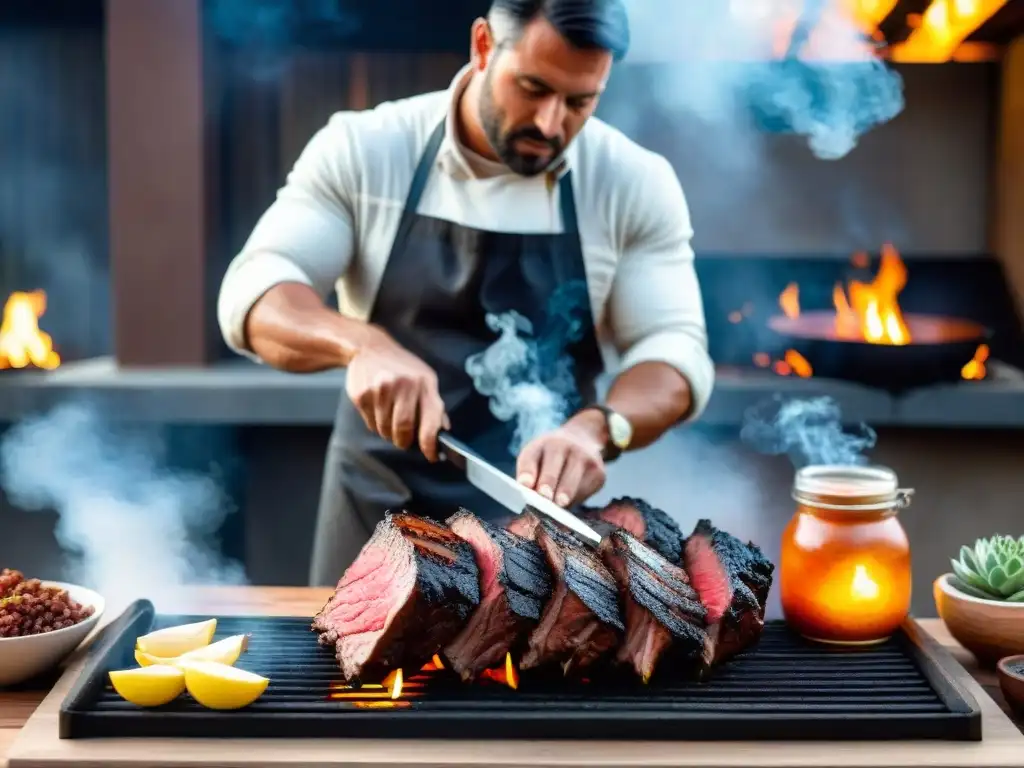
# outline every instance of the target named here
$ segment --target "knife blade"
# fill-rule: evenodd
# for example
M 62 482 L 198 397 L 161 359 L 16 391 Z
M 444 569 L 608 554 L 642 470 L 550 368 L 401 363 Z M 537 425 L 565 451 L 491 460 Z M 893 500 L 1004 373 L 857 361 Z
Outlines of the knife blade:
M 486 461 L 461 442 L 449 434 L 443 432 L 437 437 L 442 448 L 443 458 L 464 471 L 469 482 L 489 497 L 518 515 L 528 508 L 540 513 L 568 528 L 595 544 L 600 544 L 602 536 L 572 513 L 523 485 Z

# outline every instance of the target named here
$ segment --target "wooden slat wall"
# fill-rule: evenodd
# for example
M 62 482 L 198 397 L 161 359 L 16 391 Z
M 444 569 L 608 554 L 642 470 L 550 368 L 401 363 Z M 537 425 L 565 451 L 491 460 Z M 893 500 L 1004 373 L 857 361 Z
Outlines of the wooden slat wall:
M 1003 64 L 1002 77 L 1002 93 L 998 132 L 998 143 L 995 161 L 995 202 L 993 208 L 993 249 L 1000 257 L 1018 303 L 1018 311 L 1024 312 L 1024 35 L 1010 45 Z
M 106 124 L 102 29 L 85 26 L 43 27 L 0 26 L 0 301 L 16 290 L 46 289 L 50 307 L 40 323 L 54 338 L 65 359 L 108 354 L 111 346 L 107 246 Z
M 446 88 L 464 60 L 463 56 L 444 54 L 346 53 L 298 51 L 278 63 L 273 77 L 242 53 L 224 53 L 218 66 L 223 96 L 223 125 L 222 205 L 225 210 L 227 260 L 241 246 L 259 216 L 270 202 L 305 145 L 336 110 L 369 108 L 382 102 Z
M 239 251 L 261 214 L 269 206 L 305 145 L 337 110 L 365 109 L 386 101 L 446 88 L 465 60 L 461 55 L 345 52 L 295 51 L 274 59 L 252 52 L 218 51 L 210 86 L 217 89 L 220 132 L 219 228 L 218 249 L 211 255 L 211 280 L 219 281 L 232 257 Z M 220 360 L 235 357 L 220 340 L 217 347 Z M 215 300 L 216 284 L 211 292 Z

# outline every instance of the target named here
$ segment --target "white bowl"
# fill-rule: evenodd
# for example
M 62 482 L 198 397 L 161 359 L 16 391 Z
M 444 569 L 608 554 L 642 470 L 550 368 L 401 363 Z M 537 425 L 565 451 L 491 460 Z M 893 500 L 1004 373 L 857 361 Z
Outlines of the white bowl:
M 93 614 L 83 621 L 73 626 L 36 635 L 10 638 L 0 638 L 0 688 L 18 684 L 56 668 L 75 650 L 97 625 L 104 611 L 105 601 L 98 593 L 80 586 L 57 581 L 42 581 L 45 586 L 59 587 L 67 590 L 71 599 L 85 607 L 90 606 L 94 608 Z

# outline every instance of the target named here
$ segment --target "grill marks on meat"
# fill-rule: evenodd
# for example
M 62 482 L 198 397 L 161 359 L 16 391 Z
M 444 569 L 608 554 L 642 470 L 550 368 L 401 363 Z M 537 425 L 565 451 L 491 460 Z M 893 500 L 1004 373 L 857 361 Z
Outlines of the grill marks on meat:
M 465 680 L 471 680 L 484 670 L 503 663 L 507 652 L 517 653 L 530 631 L 535 628 L 552 590 L 551 578 L 543 551 L 537 543 L 504 529 L 495 527 L 465 510 L 461 510 L 446 521 L 452 531 L 470 544 L 473 549 L 480 576 L 481 597 L 479 606 L 475 609 L 462 630 L 443 650 L 450 667 Z
M 645 683 L 649 681 L 663 657 L 671 656 L 673 664 L 678 663 L 696 671 L 701 677 L 709 670 L 715 650 L 705 628 L 707 613 L 683 568 L 670 562 L 652 547 L 624 529 L 614 530 L 601 544 L 601 555 L 618 582 L 625 607 L 625 636 L 617 655 L 618 661 L 632 666 L 636 673 Z
M 479 571 L 471 545 L 442 524 L 432 520 L 403 513 L 388 513 L 338 584 L 334 595 L 315 617 L 312 627 L 322 645 L 333 645 L 346 683 L 377 682 L 395 668 L 418 669 L 456 636 L 480 601 Z
M 519 663 L 520 669 L 527 670 L 557 663 L 561 665 L 565 674 L 589 667 L 618 645 L 624 628 L 618 601 L 618 587 L 613 577 L 591 549 L 574 536 L 552 523 L 538 520 L 532 525 L 535 538 L 544 553 L 554 581 L 552 596 L 545 606 L 540 622 L 529 636 L 526 650 Z
M 638 499 L 622 497 L 601 508 L 587 509 L 581 514 L 606 537 L 597 548 L 537 513 L 525 512 L 500 529 L 462 509 L 444 524 L 402 512 L 388 514 L 338 583 L 335 593 L 312 621 L 320 643 L 334 649 L 346 683 L 378 682 L 395 669 L 419 670 L 436 652 L 445 656 L 446 666 L 467 681 L 503 663 L 506 653 L 518 658 L 518 669 L 559 668 L 567 675 L 609 660 L 630 668 L 646 683 L 653 675 L 679 672 L 703 678 L 712 667 L 755 645 L 760 636 L 775 567 L 753 543 L 745 543 L 701 519 L 686 540 L 675 539 L 678 529 L 666 514 Z
M 745 544 L 730 534 L 714 527 L 709 520 L 701 519 L 697 524 L 692 534 L 685 543 L 684 552 L 685 567 L 707 610 L 708 633 L 714 645 L 714 663 L 725 661 L 753 645 L 759 639 L 764 623 L 765 604 L 772 582 L 774 566 L 753 543 Z
M 677 564 L 682 563 L 682 551 L 683 535 L 677 523 L 664 511 L 647 503 L 642 499 L 630 497 L 620 497 L 599 508 L 593 507 L 584 508 L 582 516 L 603 536 L 608 536 L 614 529 L 623 529 L 640 541 L 646 543 L 670 562 Z

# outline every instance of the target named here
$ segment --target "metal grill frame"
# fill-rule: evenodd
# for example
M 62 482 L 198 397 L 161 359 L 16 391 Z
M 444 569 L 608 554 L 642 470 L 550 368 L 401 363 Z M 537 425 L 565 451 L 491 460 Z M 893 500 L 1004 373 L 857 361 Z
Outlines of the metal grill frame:
M 99 711 L 93 706 L 109 686 L 108 669 L 133 652 L 135 639 L 157 627 L 204 620 L 211 616 L 160 616 L 148 600 L 138 600 L 104 629 L 92 646 L 81 673 L 62 704 L 59 716 L 59 738 L 370 738 L 546 740 L 807 741 L 811 740 L 876 741 L 909 740 L 981 741 L 982 721 L 980 706 L 964 685 L 969 673 L 943 648 L 908 619 L 894 640 L 947 711 L 941 712 L 855 713 L 840 707 L 817 712 L 730 712 L 727 703 L 708 712 L 653 696 L 650 702 L 618 701 L 609 695 L 602 701 L 600 683 L 593 682 L 593 700 L 558 701 L 557 692 L 535 708 L 503 706 L 493 692 L 481 697 L 470 692 L 458 702 L 439 708 L 410 706 L 398 709 L 369 709 L 341 708 L 315 712 L 266 712 L 244 709 L 231 712 L 155 710 Z M 237 616 L 218 617 L 223 624 L 294 622 L 296 617 Z M 521 691 L 508 690 L 506 696 L 521 695 Z M 855 653 L 871 654 L 870 648 Z

